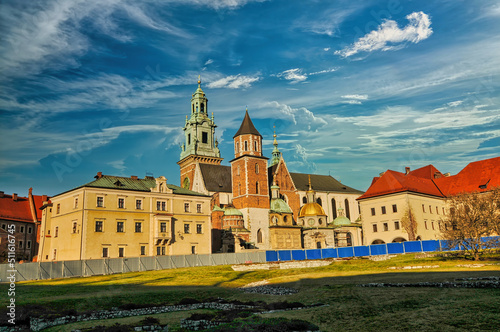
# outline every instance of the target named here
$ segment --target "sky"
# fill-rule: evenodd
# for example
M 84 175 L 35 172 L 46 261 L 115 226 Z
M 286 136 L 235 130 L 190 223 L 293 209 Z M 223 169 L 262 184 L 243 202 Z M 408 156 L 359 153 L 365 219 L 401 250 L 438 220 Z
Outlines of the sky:
M 365 191 L 375 176 L 388 169 L 403 171 L 406 166 L 413 169 L 432 164 L 442 172 L 457 173 L 470 162 L 500 156 L 500 3 L 496 0 L 403 1 L 299 0 L 125 0 L 47 1 L 8 0 L 0 2 L 0 190 L 26 197 L 30 186 L 37 195 L 54 195 L 92 181 L 98 171 L 108 175 L 144 177 L 148 174 L 167 177 L 168 183 L 179 184 L 179 160 L 185 116 L 189 114 L 191 94 L 196 90 L 199 75 L 217 126 L 216 132 L 225 166 L 234 157 L 232 136 L 239 128 L 247 107 L 254 124 L 263 137 L 264 156 L 271 157 L 273 133 L 275 129 L 280 149 L 290 171 L 330 175 L 351 187 Z

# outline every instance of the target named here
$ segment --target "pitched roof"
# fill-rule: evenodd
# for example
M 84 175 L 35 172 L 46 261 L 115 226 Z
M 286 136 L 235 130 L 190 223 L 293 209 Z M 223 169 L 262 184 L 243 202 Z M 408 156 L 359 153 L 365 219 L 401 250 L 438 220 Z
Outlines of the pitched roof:
M 329 175 L 304 174 L 302 173 L 289 173 L 294 183 L 297 190 L 303 191 L 307 191 L 309 188 L 309 176 L 310 176 L 312 188 L 316 191 L 327 191 L 332 192 L 347 193 L 362 194 L 363 192 L 345 185 Z
M 262 137 L 261 135 L 255 127 L 252 122 L 249 116 L 248 111 L 247 109 L 245 115 L 245 116 L 241 125 L 239 129 L 233 137 L 234 138 L 240 135 L 246 134 L 250 134 L 257 135 Z
M 18 221 L 33 222 L 33 218 L 32 211 L 30 205 L 29 198 L 25 197 L 19 197 L 19 195 L 15 201 L 11 195 L 4 194 L 0 199 L 0 218 L 14 221 Z M 35 207 L 35 218 L 39 221 L 41 221 L 41 213 L 36 213 L 42 205 L 42 196 L 34 195 L 33 196 Z
M 152 177 L 147 177 L 143 179 L 105 175 L 100 175 L 102 176 L 97 176 L 95 180 L 73 189 L 72 190 L 81 188 L 85 187 L 98 188 L 113 189 L 134 191 L 147 192 L 151 192 L 151 188 L 156 187 L 156 179 Z M 208 196 L 203 194 L 186 189 L 180 187 L 172 184 L 167 183 L 167 187 L 173 191 L 173 194 L 185 195 L 202 196 Z
M 415 170 L 413 174 L 420 175 L 418 176 L 412 175 L 411 172 L 406 175 L 403 173 L 391 170 L 386 171 L 383 175 L 373 180 L 372 184 L 364 194 L 357 199 L 357 200 L 378 196 L 394 193 L 409 191 L 440 197 L 444 197 L 444 196 L 434 182 L 432 178 L 423 177 L 432 169 L 426 166 L 423 171 L 422 169 Z
M 409 176 L 410 175 L 423 178 L 432 179 L 437 175 L 437 177 L 442 177 L 443 175 L 437 168 L 430 164 L 430 165 L 425 166 L 415 170 L 409 172 Z
M 218 165 L 208 164 L 199 164 L 203 179 L 204 179 L 206 189 L 210 192 L 232 192 L 232 182 L 231 167 L 229 166 Z
M 448 196 L 455 195 L 464 192 L 472 192 L 476 191 L 481 192 L 488 191 L 495 187 L 500 186 L 500 157 L 493 158 L 470 163 L 456 175 L 452 176 L 439 178 L 435 180 L 436 183 L 444 194 Z

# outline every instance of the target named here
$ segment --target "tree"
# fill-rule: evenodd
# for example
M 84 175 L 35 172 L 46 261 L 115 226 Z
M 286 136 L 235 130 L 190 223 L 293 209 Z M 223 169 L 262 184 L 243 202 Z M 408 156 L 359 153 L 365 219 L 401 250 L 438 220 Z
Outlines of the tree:
M 498 187 L 491 191 L 482 193 L 478 192 L 464 193 L 453 196 L 448 199 L 449 209 L 449 213 L 442 221 L 442 238 L 446 240 L 448 249 L 455 248 L 460 245 L 467 252 L 473 256 L 474 260 L 478 260 L 484 249 L 497 248 L 499 243 L 498 238 L 483 239 L 492 235 L 500 235 L 500 188 Z
M 417 222 L 415 214 L 412 209 L 411 206 L 407 206 L 407 207 L 403 216 L 401 219 L 401 223 L 402 227 L 408 235 L 408 240 L 411 241 L 415 241 L 416 239 L 417 226 Z

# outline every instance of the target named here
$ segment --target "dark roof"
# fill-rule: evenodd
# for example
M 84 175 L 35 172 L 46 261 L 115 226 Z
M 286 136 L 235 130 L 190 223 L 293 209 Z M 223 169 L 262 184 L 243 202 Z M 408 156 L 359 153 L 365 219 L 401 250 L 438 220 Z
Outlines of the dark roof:
M 199 164 L 203 179 L 204 180 L 206 189 L 211 192 L 232 192 L 232 182 L 231 167 L 229 166 L 218 165 L 208 164 Z
M 250 134 L 257 135 L 262 137 L 253 124 L 249 116 L 248 111 L 247 109 L 245 115 L 245 116 L 241 125 L 239 129 L 233 137 L 234 138 L 240 135 L 246 134 Z
M 345 193 L 362 194 L 363 192 L 347 186 L 343 184 L 334 178 L 328 175 L 302 174 L 304 173 L 290 173 L 290 177 L 291 176 L 297 190 L 303 191 L 307 191 L 309 188 L 309 177 L 310 175 L 312 189 L 316 191 L 323 191 Z
M 114 189 L 134 191 L 147 192 L 151 192 L 151 188 L 156 187 L 156 181 L 154 177 L 147 177 L 143 179 L 105 175 L 102 175 L 95 180 L 71 190 L 87 187 L 97 188 Z M 167 187 L 173 191 L 173 194 L 185 195 L 200 196 L 208 196 L 197 192 L 182 188 L 178 186 L 171 184 L 167 183 Z

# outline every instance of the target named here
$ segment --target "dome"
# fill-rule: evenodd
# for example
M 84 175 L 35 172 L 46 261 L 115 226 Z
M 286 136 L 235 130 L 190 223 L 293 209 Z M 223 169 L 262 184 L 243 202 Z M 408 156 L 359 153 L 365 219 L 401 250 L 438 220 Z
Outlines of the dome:
M 292 211 L 287 203 L 282 199 L 277 198 L 271 200 L 270 209 L 271 211 L 279 213 L 292 213 Z
M 229 206 L 224 209 L 224 215 L 227 216 L 243 216 L 242 212 L 235 208 L 231 206 Z
M 322 215 L 326 215 L 322 207 L 318 203 L 312 202 L 314 203 L 308 203 L 303 206 L 300 210 L 299 215 L 299 217 L 310 216 Z
M 333 221 L 333 225 L 334 227 L 351 226 L 351 222 L 347 217 L 343 216 L 339 216 Z

